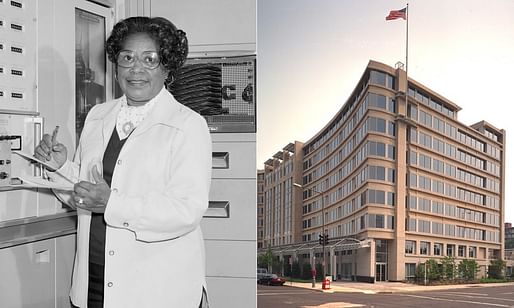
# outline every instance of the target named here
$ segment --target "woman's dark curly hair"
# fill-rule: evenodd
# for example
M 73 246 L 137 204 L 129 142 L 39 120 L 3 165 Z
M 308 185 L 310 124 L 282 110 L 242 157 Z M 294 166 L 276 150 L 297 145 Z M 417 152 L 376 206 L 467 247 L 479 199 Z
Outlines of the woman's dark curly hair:
M 136 33 L 146 33 L 155 41 L 159 48 L 159 56 L 161 63 L 169 72 L 166 82 L 167 85 L 173 80 L 177 71 L 184 63 L 187 57 L 188 51 L 188 43 L 185 31 L 176 28 L 174 24 L 165 18 L 161 17 L 156 17 L 152 18 L 139 16 L 140 17 L 132 17 L 119 21 L 114 27 L 106 43 L 106 50 L 109 60 L 117 65 L 117 55 L 121 49 L 127 37 Z

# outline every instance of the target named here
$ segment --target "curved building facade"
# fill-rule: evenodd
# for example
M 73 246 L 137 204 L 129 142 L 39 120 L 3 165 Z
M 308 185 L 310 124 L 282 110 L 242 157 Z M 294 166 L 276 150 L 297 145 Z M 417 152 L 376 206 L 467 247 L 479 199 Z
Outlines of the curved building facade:
M 484 121 L 468 126 L 459 122 L 457 117 L 460 107 L 427 87 L 409 78 L 408 85 L 405 72 L 374 61 L 370 61 L 355 89 L 341 109 L 322 130 L 302 146 L 301 177 L 290 193 L 293 198 L 299 189 L 301 218 L 291 223 L 301 230 L 301 238 L 293 242 L 263 242 L 264 246 L 270 245 L 283 260 L 297 260 L 301 262 L 324 263 L 325 272 L 337 279 L 349 279 L 363 281 L 399 281 L 413 278 L 416 266 L 428 260 L 452 256 L 457 260 L 472 259 L 477 260 L 483 275 L 490 259 L 501 258 L 504 214 L 504 164 L 505 132 Z M 268 200 L 277 198 L 265 183 L 265 211 L 277 211 Z M 322 234 L 329 236 L 324 246 L 319 239 Z M 273 166 L 281 167 L 281 160 Z M 264 220 L 265 229 L 270 221 Z

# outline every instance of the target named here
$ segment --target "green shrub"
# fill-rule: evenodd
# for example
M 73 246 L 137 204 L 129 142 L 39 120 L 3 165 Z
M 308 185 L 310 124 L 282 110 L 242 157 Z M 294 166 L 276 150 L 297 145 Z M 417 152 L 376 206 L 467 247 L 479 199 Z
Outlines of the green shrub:
M 489 265 L 488 268 L 488 273 L 487 271 L 488 278 L 497 279 L 504 279 L 504 270 L 506 267 L 506 262 L 502 260 L 491 260 Z
M 310 264 L 311 263 L 304 263 L 302 266 L 302 274 L 301 278 L 304 279 L 312 279 L 312 274 L 311 272 L 312 268 Z
M 441 270 L 443 278 L 443 279 L 448 280 L 454 280 L 456 275 L 456 269 L 457 269 L 454 257 L 446 256 L 441 260 L 441 265 L 442 269 Z
M 437 261 L 433 259 L 429 259 L 426 263 L 427 269 L 427 279 L 431 281 L 439 280 L 441 277 L 442 267 L 438 263 Z
M 475 280 L 477 272 L 478 272 L 478 265 L 476 261 L 474 260 L 464 259 L 459 263 L 458 267 L 459 275 L 463 280 L 470 281 Z
M 323 267 L 321 263 L 316 263 L 316 280 L 321 281 L 323 280 Z
M 300 265 L 298 261 L 294 261 L 292 265 L 292 270 L 291 277 L 296 278 L 301 278 L 301 270 Z

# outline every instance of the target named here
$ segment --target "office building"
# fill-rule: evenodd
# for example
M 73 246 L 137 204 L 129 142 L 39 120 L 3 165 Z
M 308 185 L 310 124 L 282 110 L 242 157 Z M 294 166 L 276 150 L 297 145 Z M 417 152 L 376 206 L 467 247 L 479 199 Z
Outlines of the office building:
M 337 279 L 351 279 L 361 281 L 400 281 L 413 278 L 416 266 L 429 260 L 452 256 L 457 260 L 474 259 L 479 265 L 479 275 L 484 275 L 490 260 L 502 258 L 505 235 L 503 225 L 504 218 L 505 132 L 484 120 L 469 126 L 458 120 L 459 106 L 422 84 L 406 76 L 401 63 L 395 68 L 371 60 L 349 98 L 324 128 L 299 148 L 295 148 L 293 164 L 284 149 L 265 162 L 264 213 L 264 246 L 270 245 L 275 253 L 282 259 L 291 258 L 300 262 L 321 263 L 326 258 L 326 272 Z M 317 243 L 323 227 L 330 240 L 325 247 Z M 327 248 L 324 259 L 322 253 L 322 248 Z M 298 172 L 290 174 L 288 168 Z M 481 89 L 464 89 L 470 91 L 476 91 Z M 288 215 L 293 218 L 289 224 Z

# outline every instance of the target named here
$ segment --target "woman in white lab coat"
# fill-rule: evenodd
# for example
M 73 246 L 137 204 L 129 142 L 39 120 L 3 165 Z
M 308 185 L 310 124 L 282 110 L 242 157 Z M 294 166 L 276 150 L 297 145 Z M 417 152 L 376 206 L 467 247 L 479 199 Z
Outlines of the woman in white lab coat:
M 74 305 L 84 307 L 207 307 L 205 286 L 204 245 L 199 223 L 207 207 L 211 172 L 211 139 L 205 120 L 198 114 L 177 102 L 164 86 L 186 59 L 188 47 L 185 33 L 163 18 L 131 17 L 116 24 L 107 42 L 106 49 L 110 60 L 115 64 L 118 83 L 124 94 L 121 98 L 94 106 L 88 114 L 73 161 L 67 160 L 67 148 L 54 136 L 45 135 L 36 149 L 35 157 L 48 160 L 59 172 L 48 172 L 51 181 L 65 181 L 64 177 L 76 182 L 73 193 L 59 193 L 58 197 L 71 206 L 76 207 L 78 216 L 77 249 L 70 296 Z

